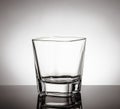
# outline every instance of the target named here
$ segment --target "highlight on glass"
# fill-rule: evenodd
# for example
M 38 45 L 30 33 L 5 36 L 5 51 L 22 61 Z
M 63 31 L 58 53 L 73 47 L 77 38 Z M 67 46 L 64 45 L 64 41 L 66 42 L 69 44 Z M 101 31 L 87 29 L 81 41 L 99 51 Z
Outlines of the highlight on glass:
M 83 69 L 84 55 L 86 42 L 86 38 L 80 37 L 59 37 L 55 36 L 57 37 L 44 37 L 33 39 L 32 40 L 35 65 L 36 76 L 38 89 L 38 93 L 41 95 L 63 96 L 71 96 L 71 95 L 79 92 L 80 90 L 81 92 L 81 85 Z

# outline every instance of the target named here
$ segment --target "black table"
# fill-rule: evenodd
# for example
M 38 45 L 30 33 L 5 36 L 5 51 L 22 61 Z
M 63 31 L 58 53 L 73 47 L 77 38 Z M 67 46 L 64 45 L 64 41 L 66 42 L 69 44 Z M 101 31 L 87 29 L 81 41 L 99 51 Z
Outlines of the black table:
M 29 86 L 31 85 L 23 86 L 19 85 L 17 86 L 0 86 L 0 109 L 120 109 L 120 86 L 82 86 L 82 89 L 81 94 L 76 95 L 77 98 L 66 98 L 62 97 L 60 98 L 54 97 L 48 96 L 50 97 L 39 97 L 37 93 L 37 89 L 36 86 Z M 64 104 L 67 107 L 63 107 Z M 46 103 L 47 105 L 47 106 L 45 105 Z M 54 106 L 51 105 L 54 104 Z

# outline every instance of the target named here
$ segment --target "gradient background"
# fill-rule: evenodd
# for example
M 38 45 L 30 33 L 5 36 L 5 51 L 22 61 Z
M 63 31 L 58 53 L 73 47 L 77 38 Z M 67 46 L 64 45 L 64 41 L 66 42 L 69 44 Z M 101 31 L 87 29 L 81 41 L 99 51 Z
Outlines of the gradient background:
M 31 85 L 36 84 L 33 55 L 31 39 L 42 36 L 52 36 L 56 35 L 73 36 L 81 36 L 87 38 L 87 43 L 86 47 L 84 68 L 83 79 L 83 85 L 120 85 L 120 0 L 83 0 L 85 1 L 79 0 L 38 0 L 40 1 L 34 0 L 0 0 L 0 85 Z

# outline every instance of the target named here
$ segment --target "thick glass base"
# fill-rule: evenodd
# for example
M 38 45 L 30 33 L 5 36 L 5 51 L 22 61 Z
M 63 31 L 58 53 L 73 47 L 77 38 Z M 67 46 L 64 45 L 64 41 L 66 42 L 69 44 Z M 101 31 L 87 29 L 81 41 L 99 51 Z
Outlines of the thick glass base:
M 59 96 L 70 96 L 74 94 L 79 92 L 81 88 L 81 78 L 80 80 L 79 76 L 73 77 L 67 76 L 55 77 L 51 76 L 53 77 L 44 77 L 42 82 L 40 83 L 43 85 L 39 85 L 41 89 L 40 90 L 42 91 L 38 92 L 41 94 L 39 95 L 44 95 Z

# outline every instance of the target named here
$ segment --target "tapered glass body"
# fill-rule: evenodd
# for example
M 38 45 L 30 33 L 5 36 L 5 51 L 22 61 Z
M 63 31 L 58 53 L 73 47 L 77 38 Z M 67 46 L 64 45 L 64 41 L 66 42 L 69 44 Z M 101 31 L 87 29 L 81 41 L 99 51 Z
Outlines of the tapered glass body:
M 83 64 L 85 48 L 86 38 L 76 37 L 42 37 L 40 38 L 34 39 L 32 40 L 34 56 L 35 65 L 36 75 L 37 82 L 38 88 L 39 93 L 44 95 L 63 96 L 69 96 L 72 94 L 79 92 L 81 89 L 81 84 L 83 69 Z

